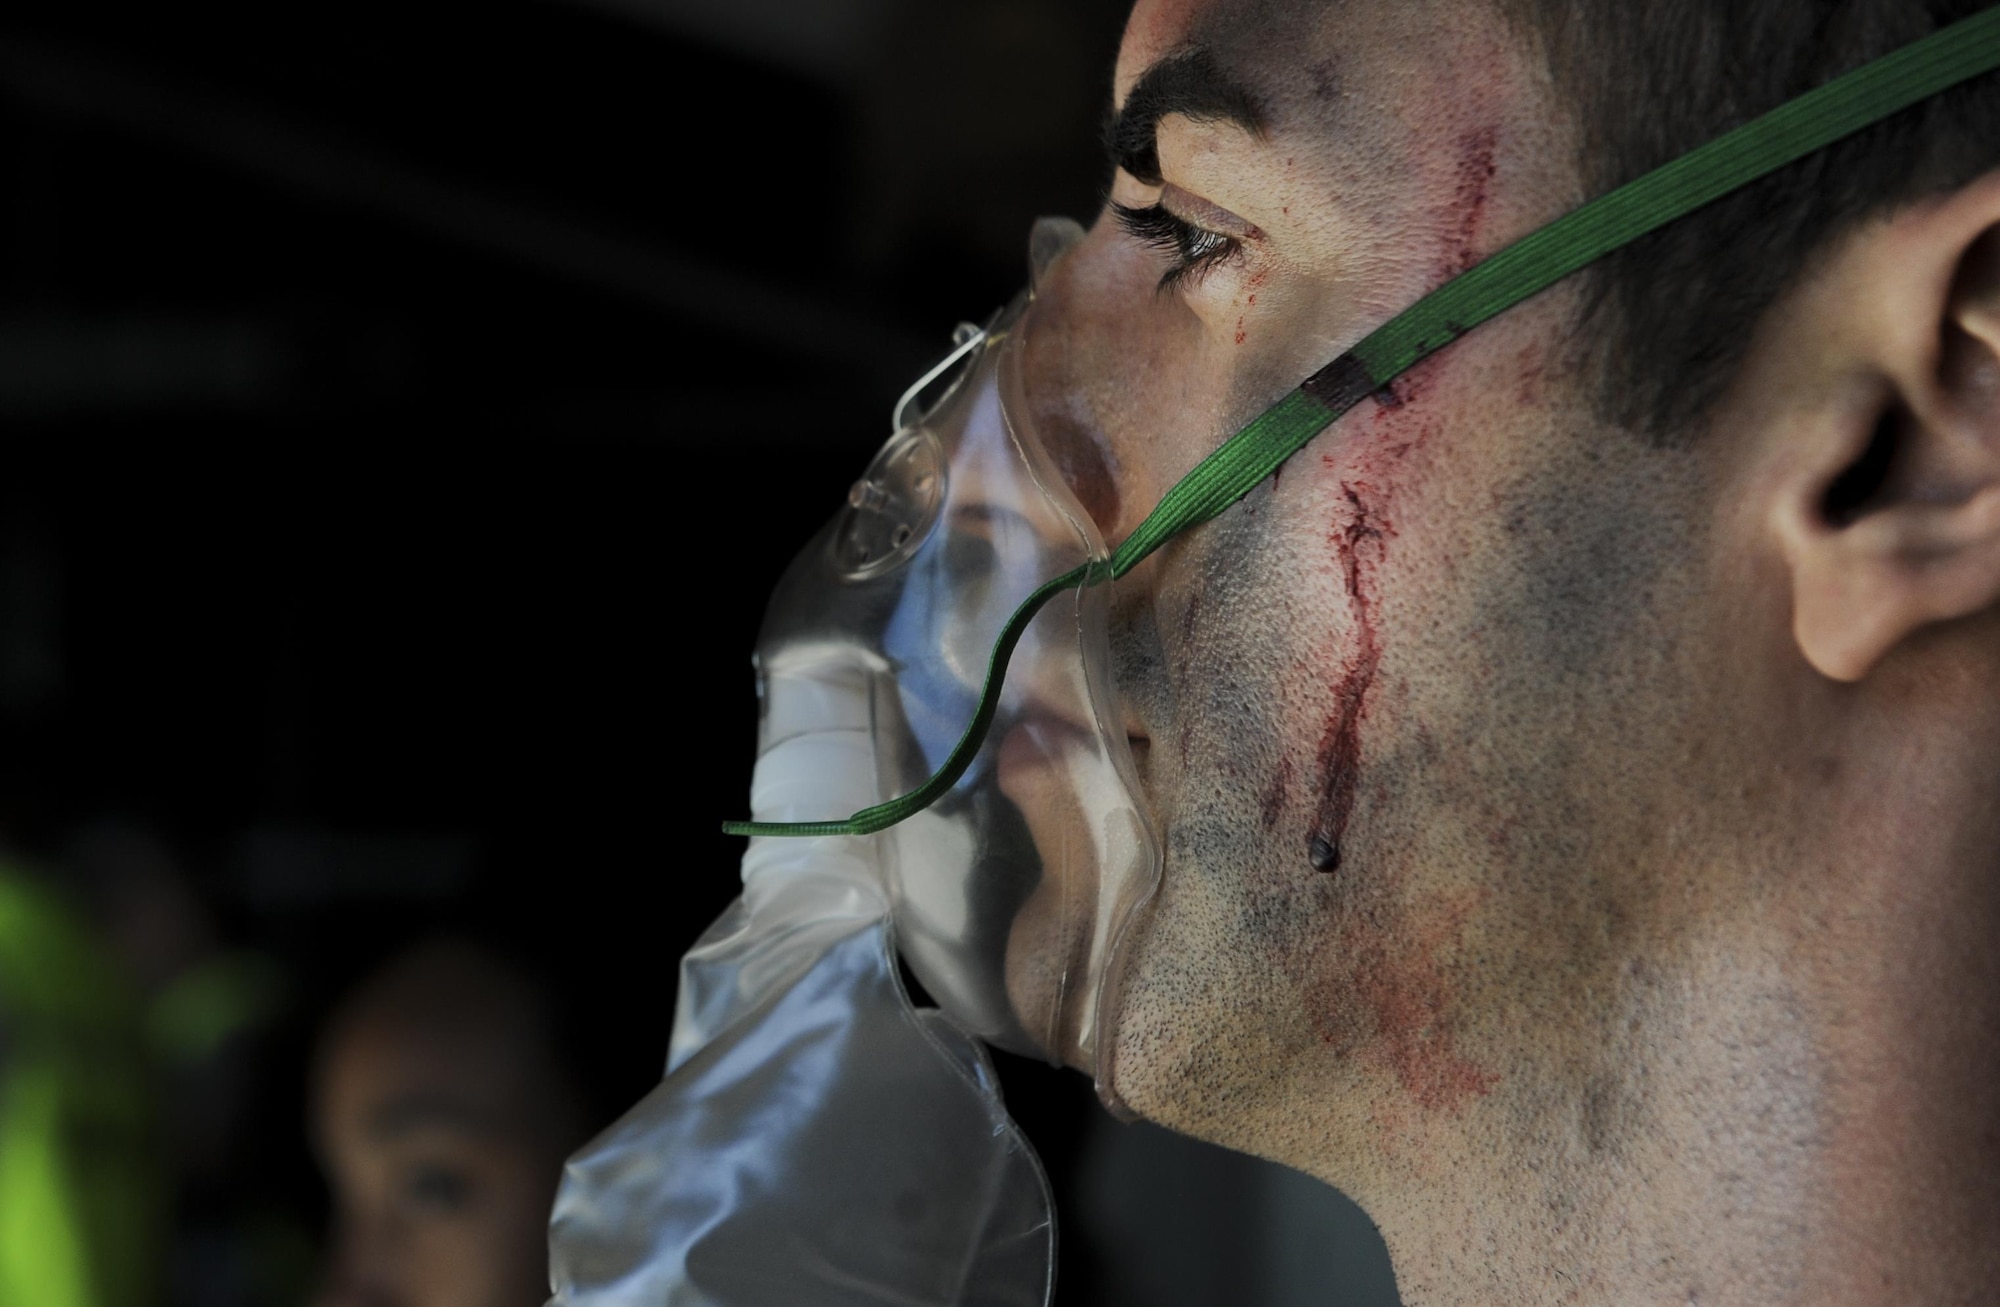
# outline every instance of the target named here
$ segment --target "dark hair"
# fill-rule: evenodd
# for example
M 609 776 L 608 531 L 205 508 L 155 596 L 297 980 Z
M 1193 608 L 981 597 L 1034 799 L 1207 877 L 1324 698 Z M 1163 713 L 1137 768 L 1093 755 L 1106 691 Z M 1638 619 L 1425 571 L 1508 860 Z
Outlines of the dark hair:
M 1586 272 L 1578 341 L 1585 341 L 1601 416 L 1665 444 L 1689 439 L 1728 383 L 1758 318 L 1832 240 L 1904 203 L 1961 186 L 2000 163 L 2000 87 L 1988 73 L 1778 172 L 1629 246 Z M 1582 181 L 1588 195 L 1609 190 L 1820 84 L 1987 6 L 1992 0 L 1500 0 L 1510 17 L 1545 53 L 1555 86 L 1580 123 Z

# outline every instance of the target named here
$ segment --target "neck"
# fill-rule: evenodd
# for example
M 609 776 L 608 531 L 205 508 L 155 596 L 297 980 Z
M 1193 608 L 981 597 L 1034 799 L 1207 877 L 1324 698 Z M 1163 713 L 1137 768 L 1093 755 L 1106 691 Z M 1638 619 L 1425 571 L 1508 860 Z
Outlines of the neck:
M 1814 815 L 1777 855 L 1766 844 L 1743 895 L 1674 947 L 1634 956 L 1601 1024 L 1580 1042 L 1598 1051 L 1591 1076 L 1554 1071 L 1439 1135 L 1442 1155 L 1414 1183 L 1362 1198 L 1384 1230 L 1409 1305 L 1616 1302 L 1623 1304 L 1879 1304 L 2000 1302 L 2000 859 L 1999 750 L 1929 748 L 1882 748 L 1847 752 L 1844 780 L 1812 782 L 1825 801 L 1799 804 Z
M 1826 1085 L 1820 1153 L 1823 1219 L 1815 1228 L 1812 1286 L 1822 1303 L 2000 1302 L 2000 956 L 2000 749 L 1919 750 L 1879 749 L 1887 764 L 1867 778 L 1875 793 L 1850 795 L 1853 817 L 1839 826 L 1849 852 L 1829 849 L 1823 866 L 1844 867 L 1842 893 L 1800 917 L 1794 965 L 1814 999 L 1815 1037 Z M 1949 711 L 1960 713 L 1982 696 L 1984 686 L 1964 686 Z

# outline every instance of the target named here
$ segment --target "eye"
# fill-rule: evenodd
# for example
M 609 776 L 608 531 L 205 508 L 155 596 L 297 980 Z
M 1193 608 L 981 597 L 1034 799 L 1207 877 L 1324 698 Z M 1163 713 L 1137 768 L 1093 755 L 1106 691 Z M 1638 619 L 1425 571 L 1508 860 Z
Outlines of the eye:
M 435 1164 L 425 1163 L 411 1166 L 404 1171 L 401 1186 L 404 1196 L 411 1206 L 421 1211 L 439 1215 L 455 1214 L 469 1206 L 474 1185 L 471 1177 L 461 1169 Z
M 1238 253 L 1242 246 L 1237 239 L 1191 224 L 1158 204 L 1137 208 L 1114 203 L 1113 208 L 1120 226 L 1136 240 L 1167 255 L 1172 262 L 1157 284 L 1162 291 L 1184 284 L 1195 285 L 1211 269 Z

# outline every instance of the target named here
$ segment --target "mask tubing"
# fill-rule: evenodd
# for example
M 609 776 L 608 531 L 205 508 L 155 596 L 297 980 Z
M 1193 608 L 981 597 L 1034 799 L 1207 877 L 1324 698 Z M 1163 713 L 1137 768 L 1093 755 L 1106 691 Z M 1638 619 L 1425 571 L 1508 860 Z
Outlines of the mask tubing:
M 890 801 L 860 810 L 844 821 L 812 822 L 724 822 L 724 834 L 755 837 L 816 837 L 872 834 L 888 828 L 931 806 L 958 782 L 979 751 L 996 712 L 1009 661 L 1027 627 L 1048 601 L 1061 592 L 1096 584 L 1113 576 L 1109 560 L 1082 565 L 1043 584 L 1013 612 L 993 645 L 976 713 L 943 765 L 918 789 Z

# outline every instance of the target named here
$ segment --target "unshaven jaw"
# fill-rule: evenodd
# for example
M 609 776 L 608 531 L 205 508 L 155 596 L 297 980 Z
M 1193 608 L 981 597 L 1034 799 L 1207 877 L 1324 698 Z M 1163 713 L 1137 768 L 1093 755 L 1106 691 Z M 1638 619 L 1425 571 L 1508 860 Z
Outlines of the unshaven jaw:
M 1544 405 L 1542 340 L 1559 314 L 1536 312 L 1428 362 L 1327 430 L 1229 514 L 1166 549 L 1121 596 L 1120 685 L 1151 741 L 1148 786 L 1167 836 L 1166 883 L 1137 946 L 1120 1054 L 1138 1109 L 1207 1136 L 1250 1147 L 1244 1093 L 1298 1110 L 1288 1080 L 1334 1076 L 1367 1087 L 1382 1121 L 1453 1118 L 1498 1089 L 1506 1073 L 1459 1037 L 1459 957 L 1477 930 L 1483 891 L 1442 881 L 1430 847 L 1471 817 L 1417 821 L 1439 720 L 1412 676 L 1466 655 L 1439 633 L 1463 622 L 1437 605 L 1462 604 L 1491 482 L 1508 476 L 1520 414 Z M 1518 100 L 1496 29 L 1385 4 L 1318 11 L 1313 31 L 1288 31 L 1261 57 L 1211 34 L 1166 40 L 1160 12 L 1140 6 L 1119 72 L 1128 97 L 1165 84 L 1189 98 L 1189 109 L 1159 118 L 1151 151 L 1115 181 L 1112 200 L 1131 209 L 1148 204 L 1233 242 L 1229 255 L 1126 308 L 1126 341 L 1153 325 L 1181 362 L 1151 369 L 1105 421 L 1121 465 L 1176 476 L 1239 424 L 1395 312 L 1558 210 L 1574 184 L 1532 185 L 1565 156 L 1522 126 L 1538 107 Z M 1152 398 L 1163 387 L 1182 397 L 1176 410 Z M 1175 79 L 1154 75 L 1161 58 L 1180 64 Z

